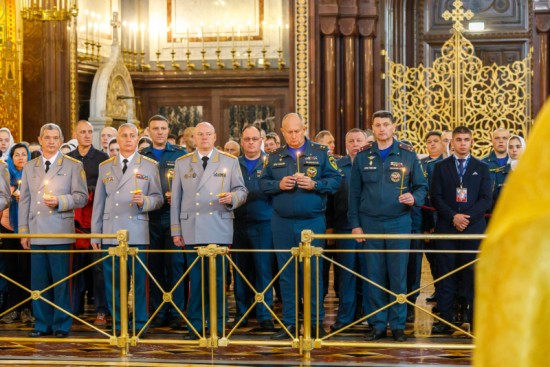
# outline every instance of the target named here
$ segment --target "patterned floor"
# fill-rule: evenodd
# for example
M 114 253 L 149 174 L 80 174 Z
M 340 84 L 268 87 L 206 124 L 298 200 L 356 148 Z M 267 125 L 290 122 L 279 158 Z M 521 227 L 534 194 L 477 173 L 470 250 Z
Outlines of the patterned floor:
M 416 313 L 416 324 L 408 323 L 406 332 L 408 339 L 406 348 L 397 348 L 391 337 L 376 343 L 376 347 L 356 345 L 352 347 L 334 346 L 323 346 L 311 352 L 311 359 L 308 364 L 298 349 L 282 345 L 269 345 L 271 332 L 262 332 L 251 319 L 247 328 L 238 328 L 229 340 L 228 345 L 213 349 L 206 347 L 199 347 L 197 342 L 182 341 L 183 330 L 173 330 L 167 327 L 149 329 L 146 338 L 139 341 L 138 345 L 131 347 L 127 356 L 122 358 L 119 348 L 107 344 L 107 338 L 100 334 L 75 323 L 70 336 L 73 340 L 54 340 L 54 342 L 23 342 L 12 339 L 26 336 L 33 326 L 21 324 L 0 325 L 0 366 L 27 366 L 31 365 L 52 366 L 176 366 L 201 366 L 205 365 L 228 366 L 294 366 L 298 365 L 329 366 L 417 366 L 421 365 L 438 366 L 467 366 L 471 364 L 471 350 L 455 350 L 456 346 L 471 346 L 471 339 L 457 332 L 452 336 L 443 336 L 415 337 L 421 327 L 430 329 L 433 319 L 422 312 Z M 348 342 L 363 343 L 366 326 L 358 325 L 330 338 L 329 342 Z M 337 300 L 332 290 L 325 300 L 326 314 L 323 327 L 327 330 L 334 321 L 337 310 Z M 434 306 L 424 300 L 431 293 L 432 289 L 427 288 L 416 303 L 429 309 Z M 106 343 L 87 343 L 81 339 L 103 338 Z M 86 321 L 93 322 L 93 313 L 88 309 L 85 315 Z M 423 273 L 423 282 L 429 281 L 429 273 Z M 234 309 L 234 301 L 230 299 L 230 315 Z M 280 305 L 276 305 L 276 312 L 280 312 Z M 233 345 L 237 343 L 253 345 Z M 420 345 L 424 348 L 413 348 Z

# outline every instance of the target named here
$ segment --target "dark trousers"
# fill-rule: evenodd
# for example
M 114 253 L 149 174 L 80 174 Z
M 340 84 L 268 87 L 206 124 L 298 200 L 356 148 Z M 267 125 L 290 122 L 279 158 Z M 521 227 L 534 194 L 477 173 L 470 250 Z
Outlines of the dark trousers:
M 173 289 L 183 275 L 187 268 L 185 256 L 183 252 L 173 252 L 169 253 L 149 253 L 148 258 L 148 267 L 154 277 L 164 291 L 168 292 Z M 181 248 L 175 246 L 171 234 L 169 221 L 163 225 L 161 218 L 149 220 L 150 250 L 181 250 Z M 183 313 L 186 305 L 185 287 L 186 279 L 180 283 L 173 291 L 172 296 L 172 300 Z M 162 304 L 163 293 L 155 283 L 151 280 L 149 283 L 151 307 L 155 310 Z M 170 303 L 166 303 L 156 317 L 167 319 L 179 317 L 181 316 Z
M 373 252 L 366 254 L 366 274 L 369 279 L 396 294 L 405 294 L 407 289 L 407 266 L 409 254 L 405 252 L 401 253 L 391 253 Z M 364 233 L 377 234 L 407 234 L 411 232 L 411 219 L 409 215 L 403 215 L 397 218 L 387 219 L 372 218 L 361 215 L 361 223 Z M 386 329 L 388 322 L 391 329 L 404 329 L 406 324 L 406 304 L 396 304 L 387 309 L 377 312 L 372 318 L 373 327 L 380 331 Z M 366 240 L 366 250 L 408 250 L 410 246 L 410 240 Z M 369 284 L 368 288 L 369 302 L 372 310 L 376 311 L 394 301 L 395 297 L 377 287 Z
M 407 271 L 407 294 L 420 288 L 421 273 L 423 253 L 421 252 L 410 252 L 409 255 Z M 424 250 L 424 240 L 410 240 L 410 250 Z M 415 302 L 420 292 L 417 292 L 410 297 L 411 301 Z M 418 234 L 421 232 L 419 231 L 413 231 L 413 233 Z
M 204 264 L 201 265 L 201 259 L 189 270 L 190 282 L 190 294 L 187 309 L 187 317 L 192 326 L 200 333 L 203 329 L 203 322 L 202 311 L 204 308 L 205 321 L 205 328 L 207 323 L 212 322 L 209 317 L 210 313 L 209 306 L 210 302 L 209 297 L 209 257 L 203 257 Z M 225 285 L 223 281 L 224 275 L 224 271 L 222 265 L 225 261 L 225 269 L 227 269 L 227 261 L 221 256 L 217 256 L 216 259 L 217 315 L 217 325 L 218 331 L 221 331 L 223 326 L 222 319 L 224 307 L 228 306 L 223 304 L 223 295 L 225 291 Z M 198 256 L 196 252 L 185 253 L 188 265 L 189 267 Z M 186 250 L 192 250 L 199 246 L 208 246 L 205 244 L 186 244 Z M 204 303 L 203 300 L 203 291 L 204 293 Z M 219 246 L 228 246 L 222 244 Z
M 236 265 L 246 278 L 254 287 L 258 293 L 265 291 L 264 295 L 264 299 L 267 305 L 271 308 L 273 304 L 273 288 L 266 289 L 267 285 L 272 281 L 272 266 L 274 257 L 274 253 L 260 252 L 233 252 L 232 257 Z M 259 222 L 235 223 L 233 249 L 252 250 L 273 250 L 273 239 L 270 221 Z M 235 271 L 235 294 L 237 313 L 237 317 L 242 317 L 253 303 L 255 295 L 239 273 Z M 262 303 L 258 303 L 256 307 L 256 317 L 259 322 L 272 319 L 271 315 L 268 310 Z
M 86 278 L 91 276 L 92 280 L 94 299 L 94 309 L 96 313 L 101 312 L 107 314 L 108 312 L 108 308 L 105 293 L 105 283 L 103 269 L 103 263 L 99 263 L 89 269 L 73 277 L 72 286 L 72 297 L 73 313 L 78 314 L 82 306 L 81 304 L 87 283 Z M 85 252 L 81 253 L 73 253 L 72 271 L 75 272 L 100 259 L 106 253 L 100 252 L 94 253 Z M 110 261 L 110 259 L 108 259 L 103 262 Z
M 5 253 L 0 255 L 4 257 L 4 269 L 2 271 L 5 275 L 21 285 L 30 289 L 31 284 L 30 281 L 30 254 L 22 248 L 21 244 L 19 239 L 10 239 L 4 238 L 2 241 L 2 249 L 7 250 L 19 250 L 19 253 Z M 11 282 L 8 282 L 7 287 L 8 298 L 7 301 L 7 308 L 10 308 L 24 300 L 30 297 L 30 293 L 19 286 Z M 31 307 L 31 302 L 29 301 L 18 307 L 18 310 Z M 14 233 L 11 231 L 0 225 L 0 232 L 5 233 Z
M 31 286 L 32 290 L 42 290 L 63 279 L 69 275 L 69 264 L 70 258 L 69 253 L 31 253 Z M 43 332 L 53 332 L 58 331 L 69 332 L 72 324 L 72 318 L 56 308 L 41 300 L 34 300 L 33 305 L 34 315 L 36 319 L 35 330 Z M 41 294 L 44 298 L 50 301 L 59 307 L 69 312 L 72 310 L 70 302 L 69 285 L 69 281 L 67 280 L 46 291 Z M 50 250 L 67 251 L 71 249 L 71 244 L 62 244 L 60 245 L 31 245 L 31 250 Z
M 120 304 L 120 267 L 119 258 L 114 256 L 114 268 L 111 259 L 104 261 L 103 266 L 105 285 L 105 290 L 108 307 L 115 320 L 116 317 L 116 330 L 120 332 L 120 307 L 128 307 Z M 148 319 L 146 304 L 146 273 L 142 265 L 135 260 L 135 274 L 132 274 L 132 259 L 129 255 L 127 264 L 128 272 L 128 291 L 130 288 L 130 276 L 132 275 L 134 279 L 134 302 L 136 329 L 136 333 L 143 328 Z M 145 265 L 146 263 L 146 254 L 140 250 L 137 255 Z M 113 289 L 112 278 L 114 274 L 114 282 L 116 310 L 113 309 Z M 144 251 L 148 245 L 132 245 L 130 246 Z M 104 245 L 103 248 L 108 248 L 115 245 Z M 130 326 L 133 323 L 129 320 Z
M 314 218 L 307 219 L 283 218 L 274 213 L 271 223 L 273 233 L 275 250 L 288 250 L 293 247 L 297 247 L 301 241 L 301 232 L 305 229 L 309 229 L 316 233 L 325 233 L 326 229 L 325 215 Z M 303 268 L 301 263 L 299 264 L 298 281 L 295 276 L 295 266 L 292 262 L 282 273 L 280 278 L 283 313 L 283 323 L 288 326 L 296 324 L 296 283 L 298 287 L 299 298 L 301 298 L 303 285 Z M 318 263 L 318 268 L 319 272 L 317 274 L 317 262 L 315 257 L 311 257 L 311 299 L 312 323 L 319 321 L 320 324 L 324 317 L 324 309 L 322 301 L 323 293 L 322 273 L 323 265 L 322 258 Z M 291 257 L 290 251 L 286 252 L 278 252 L 277 256 L 278 268 L 281 269 Z M 312 244 L 312 246 L 324 248 L 324 241 L 316 240 Z M 319 304 L 319 315 L 317 315 L 317 304 Z M 317 287 L 319 290 L 317 294 Z

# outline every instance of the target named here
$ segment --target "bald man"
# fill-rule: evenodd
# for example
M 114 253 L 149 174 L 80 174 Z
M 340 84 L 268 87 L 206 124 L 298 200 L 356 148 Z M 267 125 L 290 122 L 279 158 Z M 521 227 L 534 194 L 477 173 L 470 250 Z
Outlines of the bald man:
M 224 146 L 224 150 L 225 152 L 237 157 L 241 155 L 241 149 L 240 144 L 232 140 L 229 140 Z
M 108 154 L 109 153 L 108 148 L 109 143 L 112 139 L 117 137 L 117 131 L 115 128 L 111 127 L 104 127 L 101 132 L 101 150 L 106 153 Z

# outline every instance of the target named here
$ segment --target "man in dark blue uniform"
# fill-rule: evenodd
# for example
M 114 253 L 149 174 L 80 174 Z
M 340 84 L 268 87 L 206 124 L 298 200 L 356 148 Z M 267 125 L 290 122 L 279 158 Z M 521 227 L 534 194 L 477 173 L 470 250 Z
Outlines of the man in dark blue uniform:
M 261 150 L 261 136 L 260 131 L 255 125 L 248 125 L 243 130 L 241 140 L 243 155 L 238 158 L 241 170 L 248 193 L 247 202 L 235 210 L 233 249 L 249 250 L 273 250 L 273 239 L 271 227 L 271 219 L 273 212 L 267 196 L 261 191 L 259 178 L 262 172 L 264 161 L 268 158 Z M 271 280 L 274 257 L 272 253 L 258 252 L 251 253 L 243 252 L 233 252 L 232 256 L 237 266 L 242 272 L 258 293 L 263 292 Z M 255 296 L 250 288 L 239 274 L 235 271 L 235 294 L 237 313 L 236 322 L 247 312 L 253 302 Z M 274 325 L 270 313 L 261 302 L 255 307 L 257 320 L 262 330 L 272 330 Z M 271 287 L 264 294 L 264 300 L 270 308 L 273 303 L 273 291 Z M 244 319 L 239 326 L 247 326 L 248 320 Z
M 350 184 L 349 207 L 348 217 L 353 229 L 352 234 L 411 234 L 411 206 L 423 204 L 427 190 L 427 184 L 415 153 L 410 145 L 403 144 L 393 138 L 395 127 L 392 114 L 387 111 L 378 111 L 373 116 L 373 131 L 376 141 L 364 147 L 357 155 L 353 163 Z M 367 277 L 381 286 L 397 294 L 406 294 L 407 288 L 406 278 L 408 257 L 408 253 L 379 253 L 375 252 L 366 254 Z M 366 335 L 366 340 L 372 341 L 386 337 L 386 327 L 389 322 L 393 337 L 397 341 L 405 341 L 406 304 L 398 304 L 381 311 L 372 316 L 373 330 Z M 409 250 L 411 240 L 368 240 L 365 247 L 370 250 Z M 387 292 L 371 285 L 368 289 L 370 306 L 375 311 L 381 309 L 393 300 Z
M 274 248 L 288 250 L 293 247 L 297 247 L 301 239 L 301 230 L 308 229 L 316 233 L 326 233 L 325 215 L 327 195 L 335 193 L 339 187 L 341 180 L 334 158 L 328 154 L 327 147 L 316 144 L 305 137 L 306 126 L 301 116 L 295 113 L 290 113 L 283 118 L 281 131 L 288 144 L 271 153 L 260 178 L 260 186 L 264 193 L 271 196 L 274 213 L 271 222 L 274 238 Z M 288 266 L 280 276 L 283 308 L 283 323 L 294 338 L 296 331 L 296 299 L 294 266 Z M 312 266 L 312 330 L 314 335 L 316 321 L 321 325 L 324 314 L 323 305 L 319 305 L 319 314 L 317 314 L 317 298 L 322 299 L 323 293 L 321 279 L 316 279 L 314 270 L 317 266 Z M 289 252 L 279 252 L 277 256 L 278 266 L 280 270 L 292 256 Z M 284 328 L 272 336 L 272 339 L 285 339 L 290 337 Z M 318 247 L 324 247 L 324 241 L 316 240 L 312 245 Z M 319 262 L 319 274 L 322 274 L 322 262 Z M 319 282 L 319 294 L 316 293 L 316 281 Z M 320 334 L 324 334 L 323 328 L 319 326 Z
M 437 211 L 436 234 L 481 234 L 485 232 L 486 224 L 483 214 L 491 207 L 491 180 L 488 166 L 477 159 L 471 156 L 472 136 L 471 131 L 465 127 L 456 127 L 453 132 L 452 142 L 454 149 L 453 155 L 436 164 L 433 173 L 430 190 L 430 198 Z M 454 301 L 457 294 L 463 295 L 466 300 L 468 319 L 472 321 L 474 289 L 474 271 L 473 266 L 468 266 L 458 273 L 443 279 L 437 284 L 438 290 L 436 295 L 439 310 L 442 318 L 448 322 L 452 322 Z M 438 253 L 436 257 L 438 272 L 442 275 L 446 274 L 455 269 L 472 261 L 476 258 L 476 254 Z M 458 250 L 479 250 L 479 241 L 438 240 L 436 244 L 436 249 L 449 251 Z M 454 332 L 448 324 L 438 323 L 433 326 L 432 332 L 437 334 Z
M 367 133 L 363 130 L 355 128 L 348 131 L 345 138 L 346 150 L 348 154 L 337 161 L 338 168 L 343 180 L 338 191 L 332 198 L 331 215 L 335 234 L 351 234 L 352 228 L 351 224 L 348 219 L 348 200 L 352 163 L 360 149 L 367 143 Z M 365 314 L 370 313 L 368 306 L 366 283 L 362 281 L 358 288 L 363 290 L 358 293 L 357 281 L 357 277 L 353 274 L 346 270 L 335 267 L 335 270 L 339 269 L 339 275 L 338 280 L 339 298 L 338 311 L 335 324 L 331 325 L 331 330 L 335 331 L 344 327 L 348 324 L 354 321 L 358 304 L 362 306 Z M 366 274 L 364 254 L 350 252 L 336 253 L 336 261 L 340 264 L 350 269 L 362 274 Z M 336 250 L 359 250 L 363 248 L 356 240 L 336 240 Z M 362 296 L 362 300 L 357 299 L 360 293 Z
M 171 182 L 174 176 L 174 166 L 177 159 L 187 153 L 183 148 L 168 143 L 169 126 L 168 121 L 163 115 L 154 115 L 149 119 L 148 126 L 153 145 L 140 150 L 141 154 L 158 162 L 161 185 L 164 196 L 164 203 L 160 209 L 150 212 L 149 217 L 150 250 L 179 250 L 173 243 L 170 228 L 170 197 Z M 170 291 L 183 275 L 186 268 L 185 257 L 183 253 L 150 253 L 148 259 L 148 265 L 151 272 L 165 292 Z M 157 315 L 151 326 L 156 327 L 168 325 L 175 329 L 181 327 L 181 316 L 168 302 Z M 162 303 L 163 293 L 152 280 L 149 284 L 151 297 L 150 301 L 152 307 L 155 311 Z M 183 282 L 173 291 L 172 298 L 174 302 L 183 313 L 185 307 L 184 283 Z
M 506 166 L 508 162 L 507 144 L 510 137 L 510 132 L 503 128 L 498 128 L 492 132 L 492 143 L 493 149 L 490 154 L 481 160 L 489 166 L 491 178 L 491 185 L 494 199 L 493 208 L 498 198 L 499 189 L 504 183 L 507 171 Z

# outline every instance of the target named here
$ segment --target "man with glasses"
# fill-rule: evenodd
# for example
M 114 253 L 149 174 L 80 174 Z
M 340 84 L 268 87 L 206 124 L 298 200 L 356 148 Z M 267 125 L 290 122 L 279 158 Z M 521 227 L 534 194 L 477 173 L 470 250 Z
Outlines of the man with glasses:
M 59 149 L 63 141 L 62 131 L 58 125 L 51 123 L 41 126 L 39 140 L 42 150 L 42 156 L 30 161 L 24 166 L 22 174 L 19 204 L 18 222 L 20 234 L 49 234 L 53 233 L 66 234 L 75 233 L 74 209 L 85 207 L 88 200 L 88 193 L 84 168 L 80 161 L 62 154 Z M 63 279 L 69 275 L 69 252 L 51 253 L 32 252 L 31 257 L 31 290 L 42 290 Z M 64 312 L 51 306 L 42 300 L 33 300 L 33 310 L 36 320 L 34 330 L 28 336 L 33 337 L 42 337 L 50 335 L 63 339 L 68 336 L 72 323 L 72 318 Z M 75 239 L 62 239 L 22 238 L 21 242 L 23 249 L 69 251 Z M 69 295 L 69 281 L 64 281 L 40 295 L 64 310 L 68 311 L 72 310 Z
M 172 185 L 171 212 L 171 232 L 175 245 L 190 250 L 214 244 L 227 246 L 233 242 L 233 228 L 234 210 L 245 202 L 247 195 L 247 190 L 239 167 L 237 158 L 215 148 L 216 136 L 214 127 L 208 122 L 201 122 L 196 127 L 194 135 L 196 150 L 178 159 L 175 166 L 175 173 Z M 205 265 L 203 270 L 199 261 L 189 271 L 191 290 L 187 310 L 187 317 L 189 321 L 189 333 L 184 334 L 184 339 L 195 340 L 204 334 L 207 320 L 203 320 L 203 310 L 209 310 L 208 283 L 209 266 Z M 224 308 L 222 296 L 224 291 L 223 281 L 222 255 L 216 256 L 217 309 L 217 320 L 208 320 L 210 329 L 215 323 L 220 333 L 222 329 L 222 314 Z M 190 267 L 198 256 L 196 252 L 186 253 L 187 262 Z M 204 289 L 205 303 L 202 303 L 202 293 Z
M 351 174 L 348 217 L 352 228 L 352 234 L 411 234 L 411 209 L 413 205 L 422 206 L 427 190 L 427 184 L 413 148 L 394 139 L 395 126 L 392 114 L 388 111 L 379 111 L 373 114 L 373 131 L 376 141 L 365 146 L 357 155 L 352 165 Z M 386 329 L 389 322 L 394 341 L 405 342 L 406 304 L 397 304 L 387 309 L 378 311 L 396 299 L 387 292 L 374 286 L 370 285 L 368 289 L 370 308 L 377 313 L 372 316 L 373 330 L 365 336 L 365 340 L 372 341 L 386 337 Z M 408 253 L 394 253 L 374 252 L 366 254 L 366 269 L 367 277 L 380 286 L 396 294 L 407 294 L 407 275 Z M 411 240 L 366 240 L 366 249 L 371 250 L 409 250 Z M 365 242 L 363 238 L 357 242 Z

